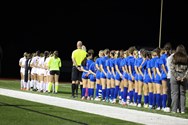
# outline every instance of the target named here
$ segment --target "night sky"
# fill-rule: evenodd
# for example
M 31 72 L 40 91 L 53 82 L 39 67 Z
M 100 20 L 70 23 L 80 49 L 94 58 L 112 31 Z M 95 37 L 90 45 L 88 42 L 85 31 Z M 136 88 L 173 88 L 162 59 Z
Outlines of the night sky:
M 133 0 L 129 1 L 123 0 L 122 1 L 118 0 L 90 0 L 74 1 L 68 0 L 68 2 L 62 2 L 61 4 L 55 3 L 57 4 L 32 4 L 28 3 L 23 5 L 17 3 L 16 5 L 12 4 L 11 5 L 7 4 L 1 8 L 1 32 L 0 45 L 2 49 L 1 60 L 1 70 L 0 77 L 5 78 L 20 78 L 18 62 L 25 51 L 30 52 L 34 52 L 39 49 L 42 52 L 46 50 L 58 50 L 63 64 L 62 73 L 60 80 L 65 81 L 70 81 L 71 59 L 71 54 L 74 49 L 76 49 L 76 42 L 81 39 L 88 49 L 94 49 L 96 55 L 100 49 L 110 48 L 108 49 L 124 49 L 124 50 L 133 45 L 138 48 L 147 47 L 154 48 L 158 47 L 159 39 L 160 16 L 161 0 Z M 174 48 L 181 43 L 185 45 L 188 41 L 188 36 L 187 32 L 188 26 L 188 19 L 187 15 L 188 9 L 185 0 L 164 0 L 163 7 L 163 15 L 161 44 L 161 48 L 166 42 L 170 42 Z

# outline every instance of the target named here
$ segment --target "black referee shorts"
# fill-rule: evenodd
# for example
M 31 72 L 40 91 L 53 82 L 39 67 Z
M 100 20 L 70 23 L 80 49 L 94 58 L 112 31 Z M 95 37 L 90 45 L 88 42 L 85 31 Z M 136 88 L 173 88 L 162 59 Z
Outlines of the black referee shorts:
M 73 66 L 72 69 L 71 80 L 73 81 L 77 81 L 77 80 L 81 81 L 82 73 L 82 71 L 79 71 L 76 66 Z

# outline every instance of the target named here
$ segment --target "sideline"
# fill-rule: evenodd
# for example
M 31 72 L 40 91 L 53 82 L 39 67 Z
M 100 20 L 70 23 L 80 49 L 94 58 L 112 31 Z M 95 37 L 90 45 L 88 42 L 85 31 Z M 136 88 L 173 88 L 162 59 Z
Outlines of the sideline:
M 6 96 L 17 98 L 40 103 L 47 104 L 60 107 L 81 111 L 98 115 L 100 115 L 117 119 L 129 121 L 143 124 L 150 125 L 187 125 L 188 121 L 188 119 L 181 118 L 170 116 L 153 113 L 151 113 L 139 111 L 123 108 L 109 106 L 84 102 L 73 100 L 56 97 L 49 96 L 45 95 L 41 95 L 37 94 L 24 92 L 20 91 L 5 89 L 0 88 L 0 94 Z

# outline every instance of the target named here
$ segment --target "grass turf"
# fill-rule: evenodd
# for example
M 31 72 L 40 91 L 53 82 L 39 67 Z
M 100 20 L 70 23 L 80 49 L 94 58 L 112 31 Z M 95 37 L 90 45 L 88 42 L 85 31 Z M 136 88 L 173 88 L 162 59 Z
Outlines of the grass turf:
M 54 106 L 47 105 L 29 101 L 4 96 L 0 95 L 0 124 L 3 125 L 125 125 L 123 124 L 130 125 L 134 125 L 138 123 L 136 123 L 120 120 L 101 116 L 82 112 Z
M 127 108 L 129 109 L 142 111 L 155 113 L 167 115 L 178 117 L 184 118 L 188 119 L 188 91 L 186 94 L 186 113 L 184 114 L 179 113 L 173 114 L 175 113 L 169 113 L 161 111 L 154 110 L 152 109 L 153 110 L 146 108 L 140 108 L 132 106 L 126 106 L 126 107 L 121 105 L 117 103 L 118 104 L 113 104 L 105 102 L 99 101 L 101 102 L 95 101 L 91 101 L 83 100 L 90 103 L 95 103 L 105 105 L 115 106 L 118 107 Z M 26 92 L 42 94 L 46 95 L 59 97 L 64 98 L 71 99 L 75 100 L 82 101 L 80 97 L 76 98 L 72 98 L 71 93 L 71 84 L 69 83 L 63 83 L 59 84 L 59 89 L 58 94 L 49 93 L 45 93 L 29 91 L 24 91 Z M 6 88 L 16 90 L 20 90 L 21 92 L 20 88 L 20 85 L 19 80 L 0 80 L 0 88 Z M 79 94 L 80 96 L 80 93 Z

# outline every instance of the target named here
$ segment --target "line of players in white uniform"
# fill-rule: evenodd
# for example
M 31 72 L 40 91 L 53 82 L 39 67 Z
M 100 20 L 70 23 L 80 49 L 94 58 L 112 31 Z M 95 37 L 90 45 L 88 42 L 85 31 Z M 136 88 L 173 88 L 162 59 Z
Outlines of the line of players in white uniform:
M 21 84 L 20 89 L 23 90 L 30 90 L 42 92 L 51 92 L 51 88 L 48 88 L 48 84 L 50 76 L 48 66 L 48 62 L 50 58 L 53 55 L 48 51 L 43 52 L 45 53 L 40 53 L 40 51 L 36 51 L 36 52 L 31 54 L 31 53 L 24 52 L 22 59 L 21 57 L 19 61 L 20 71 L 20 75 L 21 77 L 20 86 Z

